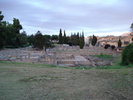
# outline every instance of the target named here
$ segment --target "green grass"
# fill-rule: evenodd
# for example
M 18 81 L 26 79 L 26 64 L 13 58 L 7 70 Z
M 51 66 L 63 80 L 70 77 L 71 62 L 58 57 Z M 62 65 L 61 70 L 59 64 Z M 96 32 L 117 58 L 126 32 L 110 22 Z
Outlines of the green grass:
M 80 67 L 64 67 L 52 65 L 42 64 L 23 63 L 11 62 L 0 62 L 0 100 L 87 100 L 119 100 L 132 100 L 133 96 L 132 94 L 133 92 L 133 68 L 128 68 L 133 66 L 132 65 L 128 66 L 120 66 L 116 65 L 111 67 L 109 66 L 101 68 L 89 68 L 84 66 Z
M 125 66 L 122 65 L 118 62 L 116 62 L 116 64 L 112 66 L 106 66 L 92 67 L 80 66 L 82 67 L 73 67 L 63 66 L 59 66 L 47 64 L 40 64 L 26 63 L 14 62 L 10 62 L 0 61 L 0 66 L 7 65 L 13 66 L 26 67 L 24 66 L 28 67 L 32 67 L 43 68 L 58 68 L 73 69 L 79 69 L 83 70 L 87 69 L 85 70 L 98 69 L 120 69 L 133 68 L 133 64 L 132 64 Z M 1 72 L 2 70 L 4 69 L 0 67 Z
M 106 60 L 111 60 L 115 58 L 111 55 L 106 55 L 102 53 L 99 55 L 90 55 L 93 57 L 98 57 L 99 59 Z

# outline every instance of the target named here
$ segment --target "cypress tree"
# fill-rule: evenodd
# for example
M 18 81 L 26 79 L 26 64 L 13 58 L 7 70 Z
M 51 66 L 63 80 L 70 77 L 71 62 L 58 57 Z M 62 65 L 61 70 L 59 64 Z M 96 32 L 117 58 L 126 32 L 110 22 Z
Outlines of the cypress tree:
M 67 44 L 68 43 L 65 31 L 64 29 L 64 42 L 62 43 Z
M 94 47 L 97 42 L 97 38 L 94 34 L 91 42 L 91 43 Z
M 62 34 L 62 30 L 60 28 L 59 35 L 59 44 L 62 44 L 63 43 Z
M 84 32 L 82 32 L 82 36 L 80 33 L 80 41 L 79 45 L 80 49 L 83 49 L 85 44 L 84 39 Z
M 122 43 L 119 37 L 118 43 L 118 47 L 121 47 Z
M 79 36 L 79 32 L 77 32 L 77 45 L 79 45 L 80 40 Z
M 83 41 L 82 39 L 83 43 L 83 47 L 85 45 L 84 34 L 84 32 L 82 32 L 82 37 Z

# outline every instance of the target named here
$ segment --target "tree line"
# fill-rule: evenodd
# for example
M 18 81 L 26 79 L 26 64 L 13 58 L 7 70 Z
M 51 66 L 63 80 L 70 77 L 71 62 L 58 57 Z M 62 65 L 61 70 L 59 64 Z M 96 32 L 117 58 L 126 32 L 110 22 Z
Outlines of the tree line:
M 74 45 L 72 46 L 79 46 L 81 50 L 82 48 L 83 50 L 83 48 L 85 44 L 84 38 L 84 34 L 83 30 L 82 33 L 77 32 L 77 35 L 75 31 L 74 35 L 72 32 L 71 35 L 72 36 L 66 36 L 66 33 L 64 29 L 64 34 L 63 36 L 62 29 L 60 29 L 59 34 L 59 43 L 57 44 L 69 44 L 70 46 Z
M 52 40 L 56 40 L 57 42 L 58 38 L 58 35 L 51 35 L 53 36 L 47 35 L 41 35 L 43 34 L 39 31 L 36 31 L 38 32 L 34 35 L 30 35 L 28 36 L 25 31 L 24 31 L 20 33 L 20 30 L 24 29 L 23 28 L 21 24 L 20 23 L 19 19 L 13 18 L 13 24 L 10 23 L 6 21 L 3 21 L 4 17 L 4 15 L 2 15 L 2 11 L 0 11 L 0 49 L 5 48 L 12 48 L 25 47 L 31 45 L 36 48 L 42 49 L 44 47 L 48 48 L 48 47 L 52 46 L 51 45 L 50 41 Z
M 0 11 L 0 48 L 2 48 L 6 46 L 6 47 L 11 46 L 17 47 L 18 46 L 25 45 L 26 44 L 25 41 L 27 40 L 23 39 L 27 36 L 26 35 L 24 31 L 21 35 L 20 32 L 21 28 L 22 30 L 22 25 L 20 24 L 19 19 L 13 18 L 13 24 L 9 23 L 10 22 L 3 21 L 4 15 L 2 15 L 2 11 Z
M 25 31 L 24 31 L 20 33 L 20 30 L 24 29 L 23 28 L 21 24 L 20 23 L 19 19 L 15 18 L 13 18 L 13 24 L 10 23 L 6 21 L 3 21 L 4 17 L 4 15 L 2 15 L 2 11 L 0 11 L 0 49 L 3 48 L 12 48 L 25 47 L 31 45 L 35 48 L 43 49 L 43 47 L 47 48 L 52 46 L 52 42 L 50 41 L 55 41 L 57 42 L 58 40 L 58 44 L 69 44 L 70 46 L 74 45 L 75 46 L 79 46 L 81 50 L 82 48 L 83 50 L 83 48 L 85 44 L 84 36 L 84 32 L 82 31 L 81 33 L 77 32 L 71 33 L 71 36 L 66 36 L 66 33 L 64 29 L 64 33 L 63 35 L 61 28 L 59 31 L 59 35 L 44 35 L 40 32 L 42 31 L 37 31 L 37 32 L 34 36 L 33 34 L 28 36 Z M 92 43 L 94 46 L 97 40 L 95 36 L 93 36 L 92 41 L 94 43 Z
M 50 47 L 54 47 L 52 40 L 53 41 L 58 41 L 58 35 L 51 35 L 53 36 L 49 35 L 44 35 L 40 32 L 42 31 L 37 31 L 37 32 L 34 36 L 33 34 L 29 36 L 28 35 L 28 39 L 29 45 L 31 45 L 35 48 L 40 49 L 44 49 L 45 47 L 45 50 Z

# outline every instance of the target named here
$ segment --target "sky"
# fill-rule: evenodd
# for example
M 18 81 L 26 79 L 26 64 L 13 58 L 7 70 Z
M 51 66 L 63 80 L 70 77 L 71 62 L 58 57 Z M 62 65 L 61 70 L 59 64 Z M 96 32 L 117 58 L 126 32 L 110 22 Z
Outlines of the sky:
M 80 32 L 84 31 L 85 36 L 90 36 L 94 34 L 94 35 L 99 36 L 114 35 L 118 36 L 124 33 L 129 32 L 130 32 L 130 27 L 133 22 L 133 0 L 0 0 L 0 10 L 2 11 L 2 15 L 4 15 L 4 17 L 3 21 L 7 21 L 11 23 L 12 23 L 13 19 L 14 18 L 15 18 L 19 19 L 20 23 L 23 27 L 23 29 L 28 35 L 35 34 L 36 34 L 38 30 L 43 34 L 56 35 L 60 34 L 59 33 L 60 28 L 61 28 L 63 32 L 65 29 L 67 37 L 69 35 L 70 35 L 75 32 Z

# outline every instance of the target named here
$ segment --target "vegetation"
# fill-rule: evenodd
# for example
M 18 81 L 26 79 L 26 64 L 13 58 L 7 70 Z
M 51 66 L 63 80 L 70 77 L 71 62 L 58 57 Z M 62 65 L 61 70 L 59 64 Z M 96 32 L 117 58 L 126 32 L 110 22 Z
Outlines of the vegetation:
M 80 41 L 79 45 L 80 49 L 83 49 L 85 44 L 84 39 L 84 32 L 82 32 L 82 36 L 78 37 L 80 38 Z
M 59 35 L 59 44 L 63 44 L 62 32 L 62 30 L 60 28 Z
M 114 58 L 112 55 L 107 55 L 102 53 L 99 55 L 92 55 L 92 57 L 97 57 L 103 60 L 110 60 Z
M 113 51 L 115 49 L 115 45 L 112 45 L 110 46 Z
M 22 25 L 20 23 L 19 19 L 13 18 L 13 24 L 8 23 L 10 22 L 2 21 L 4 17 L 4 15 L 1 15 L 2 11 L 0 11 L 0 48 L 9 47 L 15 48 L 16 47 L 22 47 L 27 45 L 27 36 L 25 31 L 24 30 L 21 34 L 20 31 L 22 29 Z
M 104 48 L 107 49 L 110 47 L 110 44 L 105 44 Z
M 118 47 L 121 47 L 122 45 L 122 43 L 119 37 L 118 43 Z
M 133 31 L 133 22 L 130 27 L 131 31 L 132 33 Z
M 91 40 L 91 44 L 94 46 L 95 46 L 97 42 L 97 38 L 94 34 Z
M 133 89 L 133 70 L 132 68 L 128 68 L 112 69 L 110 70 L 106 69 L 94 69 L 88 70 L 84 68 L 79 69 L 71 68 L 64 68 L 52 67 L 47 65 L 41 64 L 31 64 L 7 62 L 0 62 L 0 81 L 1 79 L 0 86 L 0 99 L 3 100 L 34 100 L 32 99 L 46 100 L 44 99 L 51 100 L 59 99 L 72 100 L 70 99 L 77 100 L 81 99 L 85 100 L 87 98 L 94 100 L 99 100 L 97 99 L 106 100 L 132 100 L 133 96 L 132 94 L 133 92 L 132 87 Z
M 79 37 L 79 32 L 76 33 L 78 34 L 74 33 L 74 35 L 72 32 L 70 37 L 65 35 L 67 34 L 66 33 L 64 29 L 64 36 L 62 36 L 62 31 L 60 28 L 59 35 L 59 42 L 57 43 L 62 44 L 69 44 L 70 46 L 74 45 L 72 46 L 79 46 L 82 50 L 85 44 L 84 37 L 84 32 L 82 32 L 82 35 L 81 33 Z
M 32 45 L 37 48 L 40 49 L 42 49 L 45 45 L 45 48 L 51 47 L 51 45 L 50 40 L 54 40 L 58 41 L 58 36 L 56 35 L 52 35 L 52 37 L 49 35 L 41 35 L 43 34 L 39 31 L 34 35 L 27 36 L 27 33 L 24 31 L 20 33 L 20 30 L 23 28 L 21 24 L 20 23 L 19 19 L 13 18 L 13 24 L 8 23 L 10 22 L 3 21 L 4 15 L 2 15 L 2 11 L 0 11 L 0 49 L 5 48 L 3 47 L 10 48 L 14 48 L 23 47 L 27 46 Z
M 51 38 L 51 42 L 53 40 L 58 41 L 59 39 L 58 35 L 52 35 Z
M 44 44 L 44 40 L 45 41 L 43 36 L 41 32 L 39 30 L 35 35 L 35 39 L 34 37 L 35 41 L 34 39 L 34 45 L 33 43 L 34 47 L 35 47 L 39 49 L 43 49 Z
M 132 43 L 127 46 L 125 48 L 122 53 L 122 59 L 121 64 L 124 65 L 128 65 L 133 64 L 133 43 Z
M 67 44 L 68 42 L 66 35 L 65 29 L 64 31 L 64 35 L 63 40 L 63 44 Z

